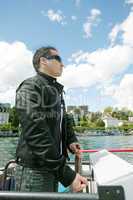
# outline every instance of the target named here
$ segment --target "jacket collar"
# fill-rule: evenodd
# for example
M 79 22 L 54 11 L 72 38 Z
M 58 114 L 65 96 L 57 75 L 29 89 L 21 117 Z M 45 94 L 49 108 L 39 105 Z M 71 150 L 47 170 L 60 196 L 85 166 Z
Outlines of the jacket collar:
M 53 77 L 41 72 L 37 72 L 40 76 L 46 79 L 50 82 L 55 82 L 56 80 L 57 79 Z
M 50 76 L 46 74 L 41 72 L 37 72 L 37 76 L 38 74 L 42 81 L 43 80 L 47 80 L 49 84 L 51 84 L 55 86 L 57 88 L 60 93 L 62 93 L 64 86 L 61 84 L 57 82 L 56 78 Z

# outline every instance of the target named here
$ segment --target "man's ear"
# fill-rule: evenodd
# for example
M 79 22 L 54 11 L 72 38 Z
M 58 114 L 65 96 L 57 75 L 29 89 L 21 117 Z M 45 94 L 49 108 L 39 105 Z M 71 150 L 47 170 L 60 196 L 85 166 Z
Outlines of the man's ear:
M 46 58 L 42 57 L 40 57 L 40 64 L 48 65 L 46 64 L 48 64 L 48 60 Z

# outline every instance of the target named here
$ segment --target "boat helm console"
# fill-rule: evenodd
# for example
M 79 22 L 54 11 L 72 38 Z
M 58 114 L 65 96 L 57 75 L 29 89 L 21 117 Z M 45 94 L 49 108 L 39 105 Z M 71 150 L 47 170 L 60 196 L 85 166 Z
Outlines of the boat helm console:
M 104 185 L 98 187 L 99 200 L 126 200 L 125 197 L 124 190 L 122 186 L 102 186 Z

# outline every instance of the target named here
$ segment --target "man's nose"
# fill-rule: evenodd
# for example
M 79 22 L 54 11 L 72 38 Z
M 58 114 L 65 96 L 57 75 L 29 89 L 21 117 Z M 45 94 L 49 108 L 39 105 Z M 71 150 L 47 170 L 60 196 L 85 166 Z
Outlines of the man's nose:
M 64 64 L 62 62 L 61 65 L 62 69 L 64 66 Z

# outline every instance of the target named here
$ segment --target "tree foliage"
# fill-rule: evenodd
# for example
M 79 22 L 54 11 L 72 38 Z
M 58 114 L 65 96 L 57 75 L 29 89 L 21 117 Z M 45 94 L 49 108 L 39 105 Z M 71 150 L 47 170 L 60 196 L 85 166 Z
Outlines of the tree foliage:
M 18 115 L 16 111 L 16 108 L 14 107 L 10 109 L 9 112 L 9 121 L 13 127 L 18 127 L 19 125 L 19 119 Z

